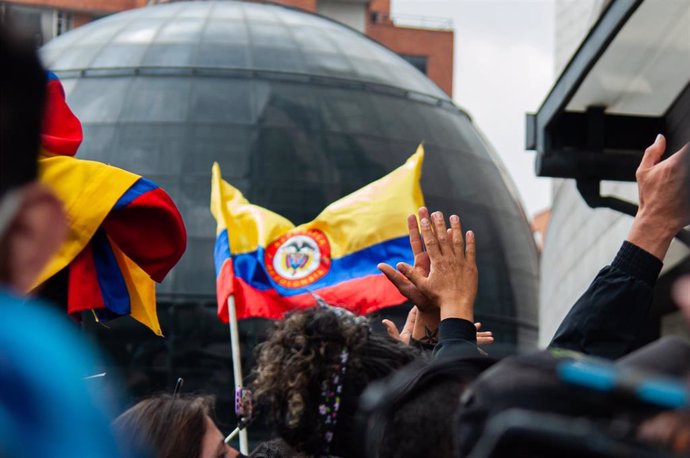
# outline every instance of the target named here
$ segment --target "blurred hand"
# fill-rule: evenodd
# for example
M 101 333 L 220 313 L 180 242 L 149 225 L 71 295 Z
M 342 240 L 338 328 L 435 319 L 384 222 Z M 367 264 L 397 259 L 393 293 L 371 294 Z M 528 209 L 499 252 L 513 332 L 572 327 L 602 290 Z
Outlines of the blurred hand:
M 418 310 L 415 305 L 408 313 L 405 324 L 400 332 L 394 322 L 388 319 L 382 320 L 382 323 L 390 337 L 406 345 L 409 345 L 417 318 L 418 314 Z
M 381 320 L 389 336 L 398 341 L 406 345 L 410 343 L 412 334 L 418 314 L 418 309 L 414 306 L 408 314 L 406 321 L 401 331 L 400 332 L 394 322 L 388 319 Z M 491 331 L 480 331 L 482 324 L 478 322 L 474 324 L 477 330 L 477 346 L 486 346 L 494 343 L 494 339 Z
M 644 422 L 638 429 L 637 437 L 641 440 L 656 445 L 661 446 L 675 453 L 683 454 L 683 456 L 690 451 L 690 413 L 686 411 L 668 411 L 660 414 Z
M 398 263 L 397 268 L 432 305 L 440 309 L 441 320 L 452 317 L 473 321 L 473 309 L 478 287 L 478 275 L 475 256 L 476 249 L 474 233 L 467 231 L 465 244 L 459 217 L 455 214 L 450 217 L 450 231 L 446 227 L 442 212 L 434 212 L 430 219 L 425 217 L 421 219 L 421 236 L 430 261 L 430 267 L 428 273 L 420 266 L 411 266 L 405 263 Z
M 671 290 L 674 301 L 681 311 L 689 327 L 690 325 L 690 275 L 684 275 L 674 282 Z
M 486 346 L 494 343 L 494 339 L 491 331 L 480 331 L 482 324 L 479 322 L 473 324 L 477 330 L 476 338 L 477 336 L 477 346 Z
M 658 135 L 654 143 L 646 150 L 635 175 L 638 183 L 640 206 L 627 239 L 662 260 L 673 237 L 684 227 L 690 224 L 690 206 L 688 202 L 688 193 L 690 189 L 690 153 L 688 144 L 666 159 L 661 160 L 666 148 L 666 138 L 662 135 Z

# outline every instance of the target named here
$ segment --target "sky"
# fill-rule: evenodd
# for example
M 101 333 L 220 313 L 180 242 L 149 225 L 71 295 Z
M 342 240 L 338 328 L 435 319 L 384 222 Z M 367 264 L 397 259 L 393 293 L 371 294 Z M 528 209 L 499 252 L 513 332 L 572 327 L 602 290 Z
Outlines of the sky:
M 536 177 L 534 173 L 535 152 L 525 150 L 525 113 L 537 110 L 554 82 L 554 35 L 555 9 L 554 0 L 391 0 L 392 15 L 412 15 L 452 19 L 455 33 L 454 58 L 454 101 L 469 112 L 476 124 L 497 151 L 516 184 L 528 217 L 550 206 L 551 198 L 550 179 Z

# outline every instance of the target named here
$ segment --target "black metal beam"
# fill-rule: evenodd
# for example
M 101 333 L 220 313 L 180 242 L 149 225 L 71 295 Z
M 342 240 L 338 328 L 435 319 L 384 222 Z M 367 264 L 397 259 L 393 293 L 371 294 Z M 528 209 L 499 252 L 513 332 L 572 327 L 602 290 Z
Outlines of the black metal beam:
M 649 117 L 606 114 L 602 107 L 592 107 L 585 113 L 564 112 L 558 115 L 547 129 L 545 134 L 549 141 L 550 150 L 537 155 L 535 163 L 536 175 L 542 176 L 566 178 L 626 181 L 634 181 L 636 168 L 640 161 L 642 152 L 664 128 L 664 119 L 660 117 Z

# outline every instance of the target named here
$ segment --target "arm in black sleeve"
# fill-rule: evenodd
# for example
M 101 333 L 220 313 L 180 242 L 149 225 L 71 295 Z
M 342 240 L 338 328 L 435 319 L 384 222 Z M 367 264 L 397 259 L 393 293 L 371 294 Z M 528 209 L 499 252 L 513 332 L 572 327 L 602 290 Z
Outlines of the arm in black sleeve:
M 471 356 L 478 356 L 480 353 L 476 344 L 476 329 L 473 323 L 467 320 L 459 318 L 446 318 L 439 323 L 439 341 L 433 352 L 433 357 L 436 359 L 448 357 Z
M 654 286 L 662 266 L 662 262 L 654 256 L 633 244 L 625 241 L 611 265 L 601 270 L 587 290 L 577 301 L 559 327 L 550 345 L 610 359 L 619 358 L 632 350 L 647 317 L 652 299 Z

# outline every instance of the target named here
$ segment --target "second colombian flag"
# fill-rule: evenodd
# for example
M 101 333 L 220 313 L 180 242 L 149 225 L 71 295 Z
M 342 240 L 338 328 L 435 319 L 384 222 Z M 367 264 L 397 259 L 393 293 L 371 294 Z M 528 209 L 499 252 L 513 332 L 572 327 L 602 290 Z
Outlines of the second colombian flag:
M 376 267 L 378 263 L 412 262 L 413 258 L 407 235 L 406 217 L 424 204 L 420 181 L 424 152 L 421 144 L 417 151 L 400 167 L 380 179 L 329 205 L 312 221 L 296 227 L 287 219 L 267 209 L 253 205 L 245 199 L 241 192 L 222 179 L 219 164 L 213 164 L 212 176 L 211 212 L 218 223 L 214 256 L 216 268 L 219 319 L 228 322 L 227 300 L 230 295 L 235 295 L 238 318 L 259 317 L 279 319 L 289 310 L 314 306 L 313 292 L 331 304 L 345 308 L 357 314 L 366 314 L 384 307 L 402 303 L 406 300 Z

